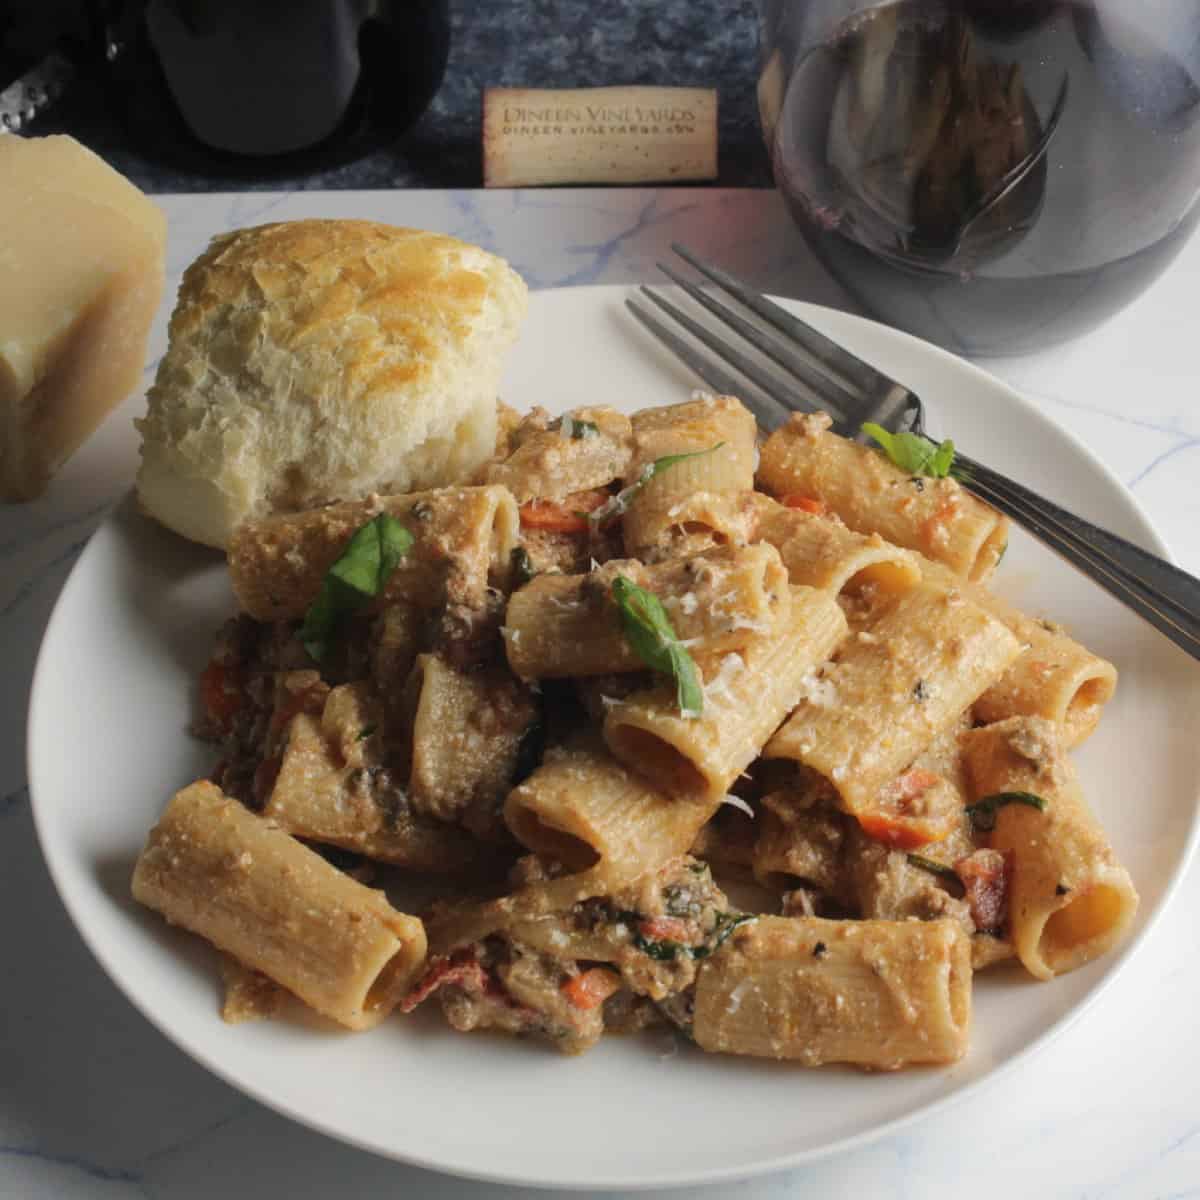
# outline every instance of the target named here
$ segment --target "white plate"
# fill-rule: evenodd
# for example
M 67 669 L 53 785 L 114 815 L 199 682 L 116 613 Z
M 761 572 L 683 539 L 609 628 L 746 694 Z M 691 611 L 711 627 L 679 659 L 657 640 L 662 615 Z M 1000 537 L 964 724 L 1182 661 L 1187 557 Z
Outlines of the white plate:
M 455 1173 L 515 1183 L 622 1188 L 715 1181 L 797 1164 L 867 1139 L 957 1097 L 1063 1029 L 1114 975 L 1167 899 L 1195 842 L 1200 755 L 1193 714 L 1195 664 L 1028 538 L 1016 533 L 1002 571 L 1001 589 L 1028 609 L 1052 614 L 1121 668 L 1121 685 L 1099 731 L 1078 755 L 1085 786 L 1143 897 L 1135 936 L 1120 953 L 1049 985 L 1007 971 L 978 980 L 970 1056 L 954 1068 L 871 1075 L 840 1069 L 809 1071 L 682 1050 L 666 1058 L 663 1036 L 608 1040 L 581 1059 L 564 1059 L 539 1044 L 452 1033 L 431 1016 L 392 1021 L 370 1034 L 350 1035 L 312 1024 L 258 1023 L 229 1028 L 217 1018 L 218 987 L 206 948 L 132 904 L 127 880 L 146 833 L 172 792 L 211 768 L 212 753 L 186 736 L 196 674 L 232 601 L 219 558 L 155 528 L 127 503 L 96 533 L 65 586 L 44 640 L 32 695 L 29 725 L 29 775 L 39 836 L 54 880 L 80 932 L 109 974 L 151 1021 L 199 1062 L 261 1102 L 312 1127 L 383 1155 Z M 796 310 L 923 394 L 961 446 L 1142 545 L 1164 549 L 1131 497 L 1081 445 L 999 382 L 951 356 L 884 327 L 834 312 L 797 305 Z M 622 307 L 625 289 L 597 288 L 539 293 L 507 376 L 505 398 L 516 406 L 609 403 L 630 409 L 685 398 L 693 381 L 635 328 Z

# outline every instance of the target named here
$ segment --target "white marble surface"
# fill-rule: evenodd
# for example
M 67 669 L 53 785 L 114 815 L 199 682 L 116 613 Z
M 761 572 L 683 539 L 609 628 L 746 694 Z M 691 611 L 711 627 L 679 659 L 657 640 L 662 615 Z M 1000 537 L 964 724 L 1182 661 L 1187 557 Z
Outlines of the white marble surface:
M 455 1180 L 387 1162 L 310 1133 L 242 1097 L 176 1051 L 125 1002 L 82 946 L 54 893 L 36 848 L 24 775 L 25 710 L 37 647 L 62 581 L 98 521 L 130 484 L 135 458 L 137 398 L 118 411 L 35 505 L 0 508 L 0 936 L 7 964 L 0 989 L 0 1197 L 24 1200 L 178 1200 L 413 1196 L 450 1200 L 505 1200 L 520 1190 Z M 1200 993 L 1200 958 L 1193 914 L 1200 910 L 1200 872 L 1193 869 L 1134 961 L 1094 1008 L 1043 1052 L 943 1114 L 911 1124 L 903 1132 L 808 1168 L 722 1187 L 665 1193 L 694 1200 L 856 1197 L 1002 1196 L 1120 1198 L 1200 1196 L 1200 1056 L 1194 1032 Z M 231 227 L 299 216 L 363 216 L 437 229 L 478 242 L 508 257 L 535 287 L 651 280 L 670 240 L 683 240 L 744 274 L 763 289 L 852 308 L 802 247 L 773 193 L 712 190 L 330 193 L 162 197 L 171 222 L 168 290 L 211 234 Z M 1080 434 L 1134 492 L 1186 568 L 1200 573 L 1200 397 L 1195 294 L 1200 282 L 1199 239 L 1140 301 L 1098 332 L 1058 351 L 986 364 Z M 164 344 L 165 312 L 153 347 Z

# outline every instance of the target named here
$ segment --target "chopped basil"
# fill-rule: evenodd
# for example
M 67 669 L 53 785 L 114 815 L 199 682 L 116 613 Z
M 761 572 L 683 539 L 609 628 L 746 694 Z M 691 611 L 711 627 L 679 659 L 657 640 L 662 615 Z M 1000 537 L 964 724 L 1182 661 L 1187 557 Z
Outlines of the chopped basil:
M 510 564 L 514 585 L 518 587 L 523 586 L 532 580 L 537 573 L 526 549 L 522 546 L 515 546 L 510 555 Z
M 655 477 L 679 462 L 713 453 L 726 444 L 722 441 L 704 450 L 663 456 L 646 465 L 635 481 L 622 489 L 603 504 L 588 514 L 588 520 L 596 526 L 624 513 L 638 493 Z
M 914 476 L 946 477 L 950 474 L 955 452 L 953 441 L 947 440 L 937 444 L 921 435 L 908 432 L 893 434 L 876 423 L 862 423 L 861 430 L 878 443 L 887 457 L 899 467 Z
M 356 740 L 362 741 L 372 736 L 377 730 L 377 724 L 368 724 L 361 729 Z
M 967 805 L 965 810 L 976 832 L 991 832 L 995 827 L 998 808 L 1017 803 L 1044 811 L 1047 805 L 1043 798 L 1031 793 L 1018 791 L 997 793 L 986 797 L 977 802 Z
M 822 941 L 817 941 L 812 951 L 812 956 L 819 959 L 827 953 L 827 945 Z
M 915 853 L 907 853 L 906 858 L 908 863 L 941 878 L 957 882 L 961 882 L 957 873 L 951 866 L 936 861 Z
M 575 440 L 579 440 L 599 435 L 599 429 L 596 423 L 576 418 L 566 415 L 561 419 L 560 432 L 562 436 Z
M 756 915 L 726 911 L 716 914 L 716 922 L 708 940 L 698 946 L 691 946 L 672 940 L 647 938 L 636 930 L 642 919 L 636 912 L 625 911 L 617 914 L 619 919 L 634 927 L 633 946 L 657 961 L 673 961 L 682 955 L 698 960 L 705 959 L 717 951 L 740 926 L 757 919 Z
M 912 689 L 913 697 L 919 702 L 923 702 L 929 699 L 931 694 L 929 687 L 923 679 L 919 679 Z
M 716 952 L 740 926 L 757 919 L 753 914 L 723 912 L 718 915 L 714 933 L 709 941 L 699 947 L 691 948 L 691 954 L 694 959 L 706 958 Z
M 617 608 L 625 638 L 636 655 L 650 668 L 674 679 L 676 683 L 676 702 L 682 716 L 698 717 L 703 709 L 703 692 L 698 671 L 692 658 L 676 636 L 661 602 L 653 593 L 639 587 L 625 576 L 617 576 L 612 582 L 612 596 Z
M 390 514 L 380 513 L 356 531 L 324 577 L 319 593 L 305 614 L 300 633 L 302 644 L 313 659 L 319 663 L 327 653 L 330 641 L 341 618 L 357 611 L 381 594 L 391 574 L 413 544 L 412 534 Z
M 635 947 L 657 961 L 674 961 L 680 954 L 688 952 L 688 948 L 677 941 L 649 939 L 639 933 L 635 932 L 633 942 Z
M 1009 543 L 1007 540 L 1001 548 L 996 560 L 996 566 L 998 566 L 1003 560 L 1009 548 Z

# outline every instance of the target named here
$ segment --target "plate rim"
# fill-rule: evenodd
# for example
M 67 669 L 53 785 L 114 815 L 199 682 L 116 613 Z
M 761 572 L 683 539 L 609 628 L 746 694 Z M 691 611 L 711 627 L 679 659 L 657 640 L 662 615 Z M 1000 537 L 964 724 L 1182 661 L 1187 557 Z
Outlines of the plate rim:
M 334 1126 L 273 1095 L 254 1080 L 240 1078 L 218 1058 L 177 1035 L 116 969 L 76 903 L 65 862 L 48 831 L 49 814 L 39 800 L 34 754 L 43 718 L 39 698 L 46 685 L 48 651 L 66 608 L 67 598 L 86 573 L 85 566 L 102 542 L 96 535 L 111 536 L 117 512 L 130 501 L 131 487 L 105 517 L 74 564 L 54 604 L 38 649 L 28 701 L 25 755 L 31 807 L 38 846 L 58 896 L 81 939 L 109 979 L 151 1026 L 193 1061 L 242 1094 L 306 1128 L 382 1158 L 455 1177 L 498 1184 L 579 1191 L 608 1190 L 638 1191 L 727 1183 L 808 1165 L 859 1149 L 941 1113 L 950 1104 L 965 1101 L 1035 1057 L 1084 1017 L 1138 956 L 1173 902 L 1200 848 L 1200 789 L 1192 800 L 1186 840 L 1174 870 L 1154 910 L 1148 914 L 1141 928 L 1109 958 L 1107 968 L 1088 993 L 1016 1052 L 952 1091 L 866 1129 L 805 1149 L 772 1155 L 749 1165 L 735 1165 L 657 1175 L 618 1173 L 588 1180 L 545 1173 L 534 1176 L 505 1169 L 489 1170 L 466 1166 L 415 1150 L 399 1150 Z M 792 298 L 775 296 L 775 300 L 805 319 L 862 328 L 938 361 L 942 368 L 967 373 L 988 387 L 1000 389 L 1025 417 L 1065 438 L 1076 452 L 1130 508 L 1140 528 L 1131 540 L 1176 562 L 1169 546 L 1138 498 L 1117 475 L 1069 426 L 1058 422 L 1017 389 L 979 365 L 913 335 L 859 315 Z M 633 290 L 633 284 L 534 289 L 530 298 L 564 295 L 623 298 Z

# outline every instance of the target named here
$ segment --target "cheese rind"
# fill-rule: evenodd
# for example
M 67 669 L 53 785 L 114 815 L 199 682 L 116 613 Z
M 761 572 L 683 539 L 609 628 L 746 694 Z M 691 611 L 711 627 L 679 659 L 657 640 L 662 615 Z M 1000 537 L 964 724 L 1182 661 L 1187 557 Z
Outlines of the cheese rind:
M 71 137 L 0 137 L 0 205 L 5 233 L 0 249 L 0 498 L 23 501 L 40 495 L 55 472 L 103 420 L 140 382 L 148 333 L 162 294 L 166 220 L 164 214 L 132 184 Z

